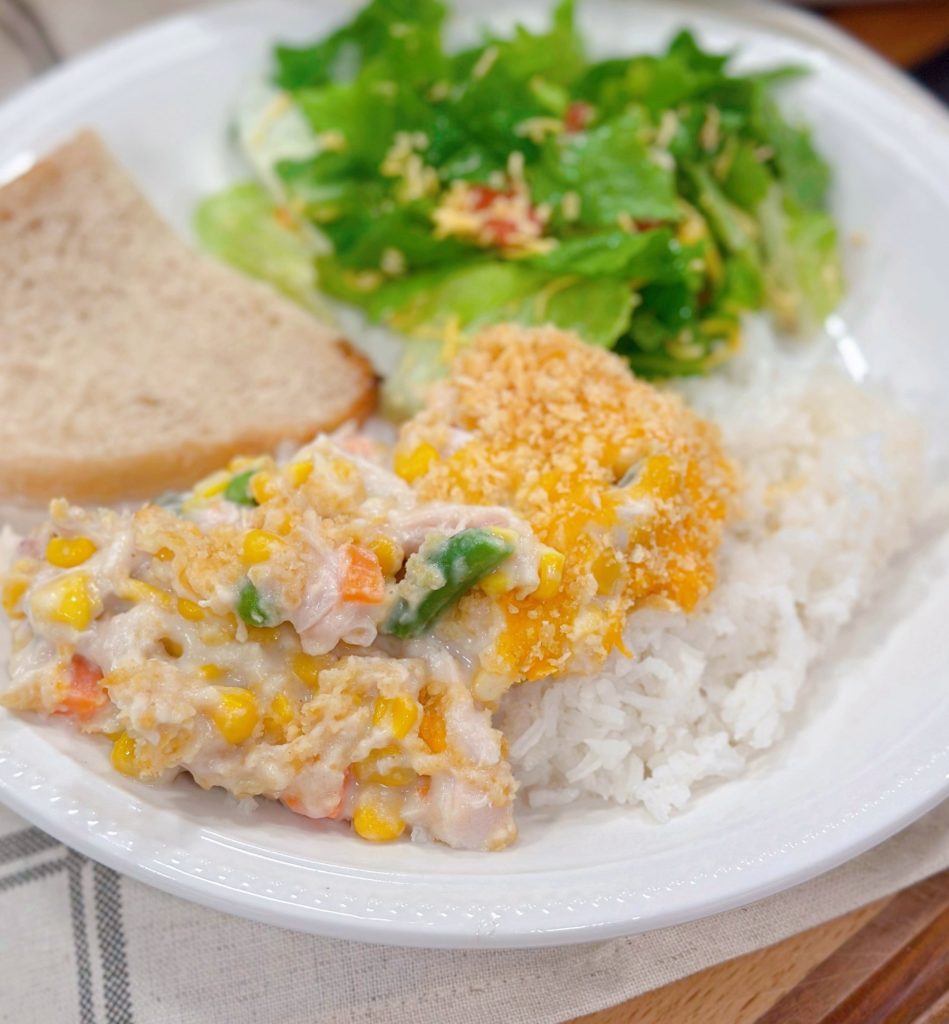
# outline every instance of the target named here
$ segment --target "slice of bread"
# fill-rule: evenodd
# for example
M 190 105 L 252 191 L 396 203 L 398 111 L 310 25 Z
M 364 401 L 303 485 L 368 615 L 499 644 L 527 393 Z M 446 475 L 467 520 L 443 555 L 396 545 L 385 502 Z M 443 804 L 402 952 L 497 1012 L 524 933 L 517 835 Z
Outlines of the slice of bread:
M 303 441 L 350 418 L 363 418 L 375 406 L 376 384 L 370 365 L 331 329 L 271 290 L 200 254 L 171 232 L 95 135 L 85 131 L 0 191 L 0 499 L 42 500 L 60 494 L 79 502 L 152 495 L 189 484 L 237 454 L 270 451 L 283 440 Z

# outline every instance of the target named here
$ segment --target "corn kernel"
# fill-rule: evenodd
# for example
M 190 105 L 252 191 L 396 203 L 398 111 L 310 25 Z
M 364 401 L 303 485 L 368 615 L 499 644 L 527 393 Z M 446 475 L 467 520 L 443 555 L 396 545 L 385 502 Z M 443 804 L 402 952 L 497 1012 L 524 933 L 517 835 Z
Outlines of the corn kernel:
M 395 840 L 400 836 L 406 827 L 404 822 L 394 809 L 385 804 L 372 801 L 366 801 L 356 808 L 353 818 L 353 828 L 359 836 L 369 841 L 376 842 L 386 842 Z
M 598 593 L 602 595 L 610 593 L 622 577 L 622 565 L 612 550 L 607 549 L 593 562 L 592 572 L 598 586 Z
M 316 689 L 319 683 L 319 672 L 325 665 L 325 660 L 319 657 L 301 652 L 297 652 L 291 659 L 291 669 L 296 676 L 309 687 Z
M 23 617 L 21 612 L 17 612 L 17 606 L 21 598 L 28 588 L 28 581 L 23 579 L 8 579 L 4 581 L 0 603 L 9 617 Z
M 492 705 L 496 703 L 500 698 L 511 686 L 511 681 L 510 677 L 483 669 L 478 669 L 475 674 L 472 685 L 472 692 L 476 699 L 483 703 Z
M 382 762 L 400 759 L 402 754 L 397 746 L 391 745 L 373 751 L 362 761 L 352 765 L 353 776 L 362 784 L 378 784 L 390 787 L 406 786 L 416 779 L 416 773 L 407 765 L 398 763 L 386 765 Z
M 257 724 L 259 715 L 256 697 L 251 691 L 240 687 L 227 687 L 219 689 L 220 698 L 218 706 L 212 713 L 212 719 L 220 732 L 227 742 L 238 746 L 251 736 Z
M 171 594 L 141 580 L 129 578 L 116 587 L 116 593 L 120 598 L 133 602 L 151 601 L 167 608 L 172 606 L 173 599 Z
M 169 637 L 161 637 L 160 642 L 168 655 L 173 658 L 180 658 L 183 653 L 183 647 L 181 643 Z
M 264 503 L 277 494 L 277 490 L 272 474 L 265 471 L 261 471 L 254 474 L 249 483 L 249 490 L 259 505 Z
M 111 762 L 115 770 L 125 775 L 134 777 L 137 773 L 136 764 L 136 745 L 135 740 L 123 731 L 115 738 L 111 753 Z
M 667 499 L 672 497 L 678 492 L 680 484 L 680 477 L 670 456 L 666 455 L 656 455 L 648 458 L 642 468 L 638 477 L 629 490 L 632 496 L 656 496 L 662 499 Z
M 87 561 L 97 550 L 95 543 L 88 538 L 80 536 L 73 538 L 52 537 L 47 544 L 46 553 L 46 558 L 49 563 L 60 568 L 73 568 Z
M 200 621 L 204 619 L 205 615 L 204 609 L 197 603 L 189 599 L 181 597 L 177 601 L 177 610 L 179 615 L 189 621 Z
M 275 534 L 259 529 L 252 529 L 244 535 L 242 554 L 242 561 L 245 566 L 251 566 L 268 560 L 276 546 L 283 542 Z
M 98 602 L 92 597 L 90 577 L 86 573 L 78 572 L 65 575 L 51 581 L 34 592 L 31 599 L 31 611 L 35 619 L 63 623 L 78 631 L 85 629 L 99 610 Z
M 225 671 L 221 666 L 211 663 L 207 663 L 200 666 L 198 671 L 200 676 L 207 681 L 213 681 L 225 676 Z
M 400 544 L 388 536 L 380 535 L 367 542 L 366 546 L 376 555 L 383 573 L 387 576 L 394 576 L 402 566 L 404 559 L 404 552 Z
M 554 596 L 559 592 L 562 582 L 565 557 L 562 553 L 552 548 L 546 548 L 541 555 L 538 564 L 539 583 L 534 593 L 535 597 L 545 600 Z
M 518 539 L 518 535 L 516 531 L 512 529 L 504 527 L 490 527 L 489 532 L 511 545 L 516 545 Z
M 174 552 L 169 548 L 165 546 L 161 546 L 155 553 L 155 556 L 159 561 L 166 562 L 172 561 L 174 557 Z
M 339 458 L 332 460 L 331 464 L 333 471 L 338 478 L 343 481 L 351 480 L 355 475 L 356 471 L 352 463 L 345 459 Z
M 433 753 L 442 753 L 447 747 L 445 720 L 440 710 L 435 707 L 426 707 L 419 728 L 419 735 Z
M 429 442 L 424 442 L 410 452 L 397 451 L 394 458 L 394 472 L 401 478 L 407 482 L 413 482 L 425 474 L 440 458 L 438 451 Z
M 293 706 L 285 694 L 280 693 L 273 699 L 267 713 L 264 717 L 263 724 L 266 737 L 271 743 L 280 743 L 286 740 L 286 727 L 293 722 L 295 716 Z
M 287 465 L 285 471 L 288 479 L 292 486 L 298 487 L 308 480 L 314 469 L 312 461 L 306 460 L 300 460 Z
M 506 593 L 512 588 L 512 582 L 510 577 L 503 569 L 499 568 L 493 571 L 482 578 L 479 584 L 482 590 L 489 595 L 496 596 Z
M 269 710 L 269 714 L 278 721 L 284 724 L 288 724 L 294 719 L 294 711 L 291 703 L 285 694 L 279 693 L 274 699 Z
M 265 644 L 277 643 L 283 635 L 282 626 L 268 627 L 261 627 L 247 626 L 247 632 L 248 640 L 256 643 Z
M 418 707 L 415 701 L 406 697 L 399 696 L 392 698 L 378 697 L 374 705 L 372 723 L 376 726 L 385 724 L 392 735 L 398 739 L 404 738 L 412 728 L 418 715 Z
M 201 499 L 207 499 L 215 496 L 223 492 L 226 488 L 231 478 L 231 474 L 222 470 L 220 470 L 204 478 L 196 484 L 193 490 L 194 496 Z

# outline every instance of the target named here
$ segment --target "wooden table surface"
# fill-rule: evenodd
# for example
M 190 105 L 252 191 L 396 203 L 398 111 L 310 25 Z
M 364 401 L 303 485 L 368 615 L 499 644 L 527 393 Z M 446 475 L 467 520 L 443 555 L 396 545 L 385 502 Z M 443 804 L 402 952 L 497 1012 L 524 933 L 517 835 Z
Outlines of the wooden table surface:
M 949 875 L 949 871 L 911 888 L 767 948 L 718 965 L 614 1007 L 576 1020 L 575 1024 L 949 1024 Z M 823 14 L 897 64 L 910 68 L 949 48 L 949 2 L 931 2 L 859 4 L 827 9 Z
M 767 948 L 718 965 L 613 1008 L 578 1019 L 574 1024 L 945 1024 L 949 1019 L 949 872 L 944 872 L 911 888 Z

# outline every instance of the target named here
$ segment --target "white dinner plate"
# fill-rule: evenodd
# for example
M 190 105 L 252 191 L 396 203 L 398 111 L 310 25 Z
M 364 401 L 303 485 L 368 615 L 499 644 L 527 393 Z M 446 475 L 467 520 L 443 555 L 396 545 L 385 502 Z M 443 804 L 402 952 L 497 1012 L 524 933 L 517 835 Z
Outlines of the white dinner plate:
M 661 826 L 637 811 L 580 806 L 522 814 L 520 841 L 503 853 L 481 854 L 412 843 L 378 846 L 357 842 L 345 828 L 310 823 L 271 804 L 245 815 L 219 792 L 203 792 L 185 780 L 162 790 L 127 781 L 109 770 L 104 744 L 56 726 L 0 712 L 0 799 L 65 842 L 112 867 L 177 895 L 268 923 L 352 939 L 431 946 L 535 946 L 593 940 L 674 924 L 753 901 L 825 871 L 888 837 L 949 794 L 949 574 L 946 536 L 934 536 L 900 561 L 835 658 L 811 675 L 807 697 L 783 740 L 742 778 L 704 791 L 691 809 Z M 811 17 L 764 3 L 582 2 L 580 19 L 596 53 L 631 52 L 661 45 L 679 25 L 690 25 L 711 48 L 739 49 L 747 66 L 789 61 L 809 65 L 815 74 L 787 90 L 787 103 L 806 114 L 837 171 L 835 206 L 845 240 L 859 231 L 864 243 L 846 248 L 849 292 L 833 325 L 848 346 L 858 344 L 874 376 L 885 379 L 917 405 L 945 437 L 939 390 L 949 385 L 949 289 L 945 277 L 949 225 L 949 121 L 936 103 L 869 53 Z M 311 40 L 351 14 L 353 4 L 258 0 L 177 18 L 125 38 L 50 74 L 0 108 L 0 178 L 9 177 L 81 125 L 95 125 L 159 208 L 184 233 L 197 199 L 246 173 L 229 146 L 228 123 L 242 85 L 265 72 L 274 40 Z M 547 4 L 473 1 L 462 8 L 498 25 L 544 22 Z

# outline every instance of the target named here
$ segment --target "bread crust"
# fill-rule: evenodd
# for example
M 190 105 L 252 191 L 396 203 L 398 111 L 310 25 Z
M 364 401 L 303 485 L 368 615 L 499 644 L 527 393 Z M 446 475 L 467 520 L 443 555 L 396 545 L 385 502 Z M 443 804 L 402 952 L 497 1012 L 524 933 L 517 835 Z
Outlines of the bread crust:
M 319 433 L 330 431 L 347 422 L 363 422 L 376 407 L 378 382 L 367 359 L 342 341 L 353 364 L 366 370 L 369 385 L 335 421 L 316 420 L 302 423 L 295 429 L 272 431 L 261 428 L 247 430 L 222 443 L 197 445 L 189 449 L 171 449 L 123 458 L 91 456 L 80 464 L 70 460 L 37 460 L 30 456 L 8 455 L 0 460 L 0 501 L 44 503 L 54 497 L 63 496 L 76 503 L 113 503 L 121 501 L 152 498 L 165 491 L 186 489 L 196 481 L 227 464 L 235 456 L 274 452 L 281 443 L 290 442 L 302 445 Z

